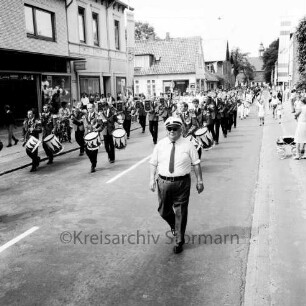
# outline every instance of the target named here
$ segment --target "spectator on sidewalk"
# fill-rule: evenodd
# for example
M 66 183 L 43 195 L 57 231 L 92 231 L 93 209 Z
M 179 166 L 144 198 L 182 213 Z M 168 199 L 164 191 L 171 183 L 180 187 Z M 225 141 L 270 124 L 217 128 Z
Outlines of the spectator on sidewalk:
M 306 157 L 305 151 L 306 137 L 306 98 L 301 99 L 301 105 L 300 109 L 296 111 L 295 117 L 298 121 L 296 130 L 294 140 L 297 146 L 297 152 L 295 157 L 293 158 L 296 160 L 300 160 L 301 158 L 305 159 Z M 304 151 L 304 155 L 302 157 L 302 155 L 303 150 Z
M 6 125 L 8 132 L 8 143 L 7 147 L 11 147 L 12 145 L 12 141 L 13 139 L 15 143 L 13 144 L 17 145 L 18 141 L 19 141 L 14 135 L 13 131 L 16 126 L 15 117 L 14 119 L 13 113 L 10 106 L 9 105 L 5 105 L 4 109 L 5 111 L 4 120 L 4 124 Z
M 264 100 L 260 97 L 258 97 L 257 107 L 260 126 L 264 125 L 265 108 Z

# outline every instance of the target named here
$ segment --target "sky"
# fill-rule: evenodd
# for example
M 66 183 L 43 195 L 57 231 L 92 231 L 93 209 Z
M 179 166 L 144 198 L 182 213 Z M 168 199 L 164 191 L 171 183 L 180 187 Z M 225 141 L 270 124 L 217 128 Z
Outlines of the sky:
M 170 32 L 170 37 L 179 37 L 200 36 L 204 39 L 228 39 L 230 50 L 235 47 L 239 47 L 242 52 L 248 52 L 250 56 L 258 56 L 258 51 L 261 41 L 266 49 L 278 37 L 280 30 L 280 21 L 282 16 L 290 16 L 295 24 L 306 14 L 306 0 L 258 0 L 254 1 L 244 0 L 125 0 L 124 2 L 128 4 L 134 8 L 135 21 L 147 22 L 155 28 L 155 31 L 160 38 L 165 38 L 166 32 Z

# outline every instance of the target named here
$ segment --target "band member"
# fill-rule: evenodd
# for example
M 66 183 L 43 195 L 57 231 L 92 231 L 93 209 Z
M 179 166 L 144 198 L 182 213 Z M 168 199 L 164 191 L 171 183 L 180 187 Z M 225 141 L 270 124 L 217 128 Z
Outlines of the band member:
M 23 125 L 23 129 L 22 131 L 24 146 L 31 136 L 33 136 L 38 140 L 40 135 L 38 134 L 42 132 L 41 124 L 39 120 L 36 120 L 34 114 L 32 110 L 29 110 L 27 114 L 27 118 L 24 120 Z M 38 146 L 33 153 L 31 149 L 26 148 L 26 152 L 28 156 L 32 159 L 32 167 L 30 171 L 31 172 L 32 172 L 36 171 L 38 166 L 39 166 L 40 161 L 40 157 L 38 155 Z
M 128 140 L 130 136 L 131 122 L 132 116 L 132 112 L 134 109 L 131 102 L 129 101 L 127 101 L 124 106 L 123 108 L 124 120 L 123 127 L 125 130 L 127 134 L 127 138 Z
M 216 141 L 216 138 L 214 130 L 215 112 L 216 107 L 215 103 L 212 98 L 212 97 L 209 96 L 205 105 L 204 104 L 203 116 L 204 114 L 204 119 L 206 123 L 207 128 L 211 133 L 213 137 L 214 141 Z
M 167 130 L 167 137 L 158 142 L 154 149 L 150 162 L 150 189 L 154 192 L 157 186 L 159 207 L 158 210 L 160 215 L 169 225 L 172 233 L 175 237 L 176 242 L 173 248 L 173 253 L 177 254 L 182 252 L 185 241 L 185 232 L 187 224 L 188 207 L 189 201 L 191 181 L 190 174 L 192 164 L 196 177 L 197 183 L 196 187 L 199 194 L 204 190 L 202 178 L 202 174 L 199 157 L 194 147 L 190 141 L 182 137 L 182 121 L 178 118 L 170 117 L 165 121 L 165 126 Z M 155 178 L 158 173 L 158 179 Z
M 139 118 L 139 122 L 142 128 L 142 133 L 146 132 L 145 131 L 146 123 L 146 119 L 147 113 L 145 112 L 144 105 L 143 101 L 139 101 L 138 106 L 139 104 L 138 112 Z
M 215 144 L 218 145 L 219 143 L 219 134 L 220 126 L 221 126 L 223 133 L 223 134 L 226 139 L 227 135 L 227 132 L 226 123 L 224 119 L 225 117 L 224 110 L 225 112 L 225 105 L 221 98 L 222 97 L 217 97 L 216 99 L 215 97 L 216 111 L 216 116 L 214 124 L 215 134 L 216 139 L 215 140 Z
M 89 103 L 87 106 L 87 110 L 88 112 L 85 116 L 85 124 L 86 134 L 90 133 L 91 132 L 98 132 L 102 130 L 102 121 L 97 118 L 98 116 L 96 112 L 95 113 L 93 104 Z M 91 163 L 91 173 L 95 172 L 95 170 L 97 163 L 98 148 L 94 150 L 90 150 L 86 147 L 85 151 Z
M 159 117 L 158 114 L 158 110 L 159 106 L 156 100 L 152 100 L 154 101 L 151 101 L 151 108 L 149 112 L 149 129 L 153 139 L 153 143 L 155 144 L 157 143 L 158 133 L 158 121 Z
M 108 104 L 109 103 L 103 103 L 102 107 L 103 111 L 101 113 L 102 118 L 103 116 L 104 126 L 102 132 L 103 137 L 104 135 L 104 141 L 105 149 L 108 154 L 108 158 L 110 163 L 114 163 L 115 161 L 115 150 L 112 133 L 114 131 L 115 127 L 115 122 L 117 122 L 118 121 L 117 116 L 115 110 L 110 108 Z
M 54 118 L 50 111 L 50 109 L 48 105 L 44 105 L 43 107 L 43 111 L 41 114 L 42 137 L 44 140 L 48 135 L 56 133 L 55 132 L 56 122 L 56 118 Z M 46 163 L 48 164 L 52 164 L 53 162 L 53 157 L 54 159 L 53 153 L 50 149 L 47 144 L 43 142 L 43 148 L 45 152 L 49 159 L 50 160 Z
M 85 151 L 85 145 L 84 136 L 85 132 L 84 123 L 84 114 L 82 110 L 82 105 L 80 102 L 75 109 L 73 111 L 71 116 L 72 120 L 73 125 L 74 123 L 75 137 L 76 141 L 80 147 L 80 151 L 79 156 L 83 156 Z

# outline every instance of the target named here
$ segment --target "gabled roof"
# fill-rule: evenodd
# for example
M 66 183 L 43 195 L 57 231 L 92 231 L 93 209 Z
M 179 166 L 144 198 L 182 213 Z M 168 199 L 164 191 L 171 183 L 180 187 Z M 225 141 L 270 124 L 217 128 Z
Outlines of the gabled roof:
M 135 75 L 171 74 L 194 73 L 196 72 L 197 57 L 201 49 L 201 37 L 197 36 L 196 37 L 178 38 L 170 38 L 169 40 L 137 41 L 135 43 L 135 56 L 152 54 L 157 61 L 153 61 L 152 66 L 148 68 L 135 69 Z
M 248 57 L 249 63 L 253 66 L 255 67 L 255 71 L 263 71 L 263 67 L 262 69 L 264 62 L 263 64 L 263 60 L 262 57 Z
M 219 81 L 219 77 L 216 74 L 212 73 L 206 69 L 205 70 L 205 77 L 208 82 L 217 82 Z
M 209 62 L 224 61 L 228 60 L 229 53 L 228 41 L 223 39 L 211 39 L 209 40 L 203 40 L 203 44 L 204 56 L 205 62 Z

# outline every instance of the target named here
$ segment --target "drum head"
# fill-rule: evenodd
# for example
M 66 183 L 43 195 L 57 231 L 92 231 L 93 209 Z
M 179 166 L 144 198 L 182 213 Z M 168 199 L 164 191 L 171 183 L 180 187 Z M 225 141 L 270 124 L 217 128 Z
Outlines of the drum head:
M 43 141 L 46 142 L 50 141 L 54 136 L 54 134 L 49 134 L 51 135 L 46 136 Z
M 196 136 L 200 136 L 206 133 L 207 132 L 207 128 L 205 127 L 201 128 L 200 128 L 194 132 L 195 137 Z
M 97 136 L 98 138 L 98 132 L 92 132 L 88 133 L 87 136 L 86 134 L 84 138 L 87 142 L 88 141 L 95 139 Z
M 125 130 L 121 128 L 118 128 L 114 130 L 112 134 L 113 136 L 113 137 L 117 138 L 121 138 L 125 136 L 126 135 L 126 131 Z

